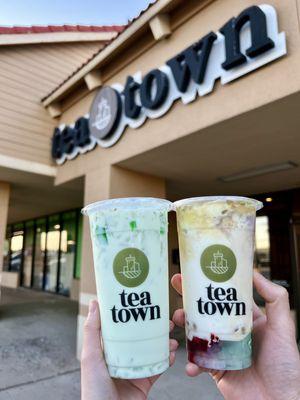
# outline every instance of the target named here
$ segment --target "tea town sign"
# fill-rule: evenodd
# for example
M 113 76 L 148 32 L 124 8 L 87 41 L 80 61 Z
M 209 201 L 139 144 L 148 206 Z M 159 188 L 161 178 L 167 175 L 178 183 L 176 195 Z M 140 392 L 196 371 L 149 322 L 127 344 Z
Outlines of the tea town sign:
M 222 84 L 226 84 L 286 54 L 286 43 L 284 31 L 279 34 L 276 11 L 271 5 L 252 6 L 246 9 L 235 18 L 231 18 L 217 33 L 211 32 L 189 47 L 169 60 L 162 66 L 149 72 L 143 78 L 139 72 L 132 76 L 128 76 L 125 85 L 117 84 L 101 88 L 96 95 L 91 107 L 90 114 L 80 118 L 72 125 L 67 126 L 63 125 L 55 129 L 52 141 L 52 155 L 58 164 L 62 164 L 66 160 L 91 150 L 97 145 L 104 147 L 110 147 L 118 141 L 127 125 L 134 129 L 140 127 L 147 118 L 151 119 L 158 118 L 165 114 L 176 100 L 181 99 L 183 104 L 187 104 L 213 91 L 215 80 L 220 78 Z

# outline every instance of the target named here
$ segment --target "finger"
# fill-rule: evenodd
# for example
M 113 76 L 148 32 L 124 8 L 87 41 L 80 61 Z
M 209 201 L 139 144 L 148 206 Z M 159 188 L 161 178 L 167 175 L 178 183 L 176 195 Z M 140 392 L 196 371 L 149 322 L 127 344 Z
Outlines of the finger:
M 84 330 L 83 345 L 81 357 L 81 383 L 82 399 L 94 399 L 95 397 L 94 393 L 99 393 L 103 392 L 103 382 L 108 382 L 110 378 L 104 359 L 102 349 L 100 342 L 101 336 L 101 329 L 99 309 L 97 301 L 91 301 L 89 307 L 89 312 L 84 325 Z
M 99 363 L 100 360 L 104 362 L 103 353 L 101 345 L 101 325 L 100 320 L 99 307 L 97 301 L 91 301 L 89 306 L 89 310 L 87 318 L 84 325 L 84 331 L 82 352 L 82 356 L 81 358 L 83 363 L 88 365 L 96 363 Z
M 175 326 L 174 322 L 170 320 L 169 323 L 169 332 L 172 332 Z
M 174 351 L 170 352 L 169 361 L 171 367 L 173 364 L 174 364 L 176 356 Z
M 288 323 L 289 324 L 291 319 L 290 312 L 288 293 L 286 289 L 268 280 L 256 271 L 254 273 L 254 284 L 257 291 L 262 297 L 266 303 L 266 314 L 268 323 L 276 327 L 281 327 Z
M 185 325 L 185 317 L 184 310 L 182 309 L 178 309 L 174 312 L 172 320 L 175 324 L 176 325 L 180 327 L 184 327 Z
M 185 369 L 186 369 L 186 373 L 188 376 L 193 377 L 197 376 L 206 370 L 202 368 L 197 366 L 196 364 L 189 362 L 188 362 Z
M 218 384 L 225 374 L 226 372 L 226 370 L 209 370 L 209 372 L 210 374 L 217 384 Z
M 179 345 L 177 340 L 173 339 L 170 339 L 169 342 L 169 348 L 171 352 L 177 350 L 178 346 Z
M 182 295 L 182 277 L 180 273 L 173 275 L 172 280 L 171 278 L 171 283 L 174 289 L 181 295 Z
M 255 321 L 260 318 L 263 317 L 265 317 L 265 315 L 255 302 L 253 300 L 253 321 Z

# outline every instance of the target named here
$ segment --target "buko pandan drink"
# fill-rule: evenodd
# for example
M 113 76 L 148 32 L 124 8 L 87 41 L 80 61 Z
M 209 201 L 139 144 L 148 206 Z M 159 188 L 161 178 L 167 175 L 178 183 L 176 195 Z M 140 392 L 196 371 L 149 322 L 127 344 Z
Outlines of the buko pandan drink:
M 256 211 L 262 207 L 261 203 L 255 200 L 241 197 L 222 197 L 205 197 L 186 199 L 175 203 L 179 236 L 180 258 L 183 281 L 183 298 L 186 321 L 186 328 L 188 359 L 199 366 L 212 369 L 229 370 L 248 368 L 251 364 L 252 297 L 252 284 L 255 222 Z
M 94 264 L 98 298 L 100 307 L 104 353 L 109 372 L 112 377 L 127 378 L 139 378 L 153 376 L 166 370 L 169 365 L 169 311 L 168 288 L 168 247 L 167 243 L 168 221 L 167 214 L 171 207 L 171 203 L 166 200 L 150 198 L 127 198 L 103 201 L 89 205 L 83 209 L 83 213 L 89 216 L 94 260 Z

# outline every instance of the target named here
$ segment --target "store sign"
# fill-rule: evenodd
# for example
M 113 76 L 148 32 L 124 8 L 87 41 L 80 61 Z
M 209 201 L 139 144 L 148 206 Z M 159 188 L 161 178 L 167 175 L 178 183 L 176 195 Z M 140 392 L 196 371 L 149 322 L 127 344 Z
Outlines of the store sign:
M 195 100 L 198 96 L 202 97 L 213 91 L 216 79 L 220 79 L 222 84 L 227 84 L 254 70 L 279 58 L 286 54 L 286 41 L 284 31 L 279 34 L 276 11 L 271 5 L 264 5 L 248 7 L 236 17 L 232 18 L 215 33 L 211 32 L 169 60 L 159 68 L 151 70 L 144 77 L 139 73 L 128 77 L 124 86 L 117 83 L 109 87 L 104 87 L 99 90 L 93 102 L 89 115 L 79 118 L 73 125 L 67 126 L 63 125 L 55 129 L 52 145 L 52 156 L 59 165 L 67 159 L 71 159 L 80 154 L 91 150 L 97 145 L 104 147 L 110 147 L 118 141 L 127 126 L 135 129 L 141 126 L 147 118 L 154 119 L 163 116 L 171 107 L 175 100 L 180 99 L 184 105 Z

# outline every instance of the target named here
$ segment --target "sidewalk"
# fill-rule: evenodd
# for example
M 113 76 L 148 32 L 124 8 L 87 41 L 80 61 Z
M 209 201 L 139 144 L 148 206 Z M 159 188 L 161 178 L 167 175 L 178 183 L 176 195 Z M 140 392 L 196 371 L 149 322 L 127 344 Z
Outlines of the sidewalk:
M 65 298 L 21 289 L 15 291 L 9 290 L 3 290 L 0 311 L 0 400 L 30 400 L 34 399 L 57 400 L 80 400 L 80 366 L 75 357 L 76 326 L 77 304 Z M 187 377 L 184 372 L 185 358 L 185 351 L 183 347 L 178 350 L 176 364 L 170 369 L 157 381 L 150 394 L 149 399 L 154 400 L 180 400 L 184 399 L 193 400 L 222 400 L 212 380 L 207 374 L 193 379 Z

